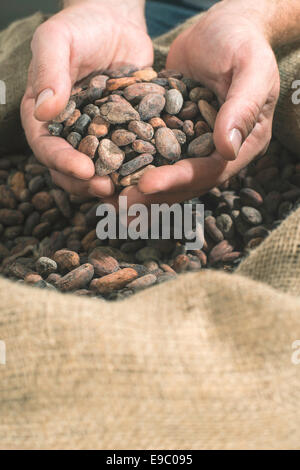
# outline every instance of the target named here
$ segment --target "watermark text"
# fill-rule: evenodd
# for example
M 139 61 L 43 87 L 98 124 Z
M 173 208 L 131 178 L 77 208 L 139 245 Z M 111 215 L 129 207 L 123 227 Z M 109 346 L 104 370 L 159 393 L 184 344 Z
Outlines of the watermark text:
M 6 363 L 6 346 L 5 342 L 0 340 L 0 365 L 5 365 Z

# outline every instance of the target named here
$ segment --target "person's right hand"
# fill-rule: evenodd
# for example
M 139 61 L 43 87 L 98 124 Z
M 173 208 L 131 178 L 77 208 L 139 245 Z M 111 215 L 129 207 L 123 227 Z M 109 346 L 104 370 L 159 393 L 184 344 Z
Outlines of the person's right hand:
M 108 197 L 114 193 L 114 187 L 110 178 L 94 176 L 94 164 L 89 157 L 73 149 L 69 143 L 62 138 L 50 136 L 45 122 L 54 119 L 67 105 L 73 84 L 97 70 L 103 70 L 130 64 L 139 67 L 153 65 L 153 50 L 151 40 L 147 33 L 141 0 L 109 0 L 105 1 L 87 0 L 66 9 L 51 18 L 37 29 L 32 41 L 32 60 L 29 71 L 27 88 L 21 104 L 21 118 L 28 142 L 37 158 L 50 169 L 54 183 L 71 193 L 86 196 Z

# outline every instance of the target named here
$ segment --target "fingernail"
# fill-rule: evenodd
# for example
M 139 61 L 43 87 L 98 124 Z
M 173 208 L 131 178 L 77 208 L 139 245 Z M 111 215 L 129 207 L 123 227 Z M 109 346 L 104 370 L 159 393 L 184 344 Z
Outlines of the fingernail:
M 229 137 L 229 139 L 233 148 L 236 157 L 237 157 L 239 153 L 240 149 L 242 145 L 243 138 L 241 132 L 237 129 L 235 128 L 231 130 Z
M 35 108 L 36 109 L 43 103 L 47 100 L 53 97 L 54 96 L 54 92 L 52 89 L 48 88 L 48 89 L 43 90 L 39 95 L 36 101 Z

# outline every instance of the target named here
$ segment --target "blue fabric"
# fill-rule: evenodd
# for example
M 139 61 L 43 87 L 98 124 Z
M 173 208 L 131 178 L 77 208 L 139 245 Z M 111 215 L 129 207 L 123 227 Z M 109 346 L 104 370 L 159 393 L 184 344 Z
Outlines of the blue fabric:
M 149 34 L 153 38 L 165 33 L 198 13 L 205 10 L 205 7 L 194 8 L 194 7 L 186 5 L 181 5 L 175 1 L 171 3 L 164 1 L 160 1 L 148 0 L 146 3 L 146 16 Z M 203 2 L 199 1 L 199 5 Z

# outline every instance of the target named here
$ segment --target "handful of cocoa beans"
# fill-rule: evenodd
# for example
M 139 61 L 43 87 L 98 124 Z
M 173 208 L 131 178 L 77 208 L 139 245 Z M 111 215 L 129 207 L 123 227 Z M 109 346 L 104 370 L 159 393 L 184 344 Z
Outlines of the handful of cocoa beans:
M 204 157 L 208 156 L 214 151 L 213 130 L 218 110 L 218 103 L 213 93 L 196 81 L 184 77 L 176 71 L 164 70 L 157 73 L 150 67 L 139 70 L 127 66 L 117 71 L 94 74 L 74 88 L 68 104 L 64 110 L 48 127 L 50 134 L 63 137 L 76 149 L 94 159 L 96 176 L 110 175 L 116 187 L 125 187 L 137 183 L 146 170 L 156 166 L 169 165 L 183 158 Z

